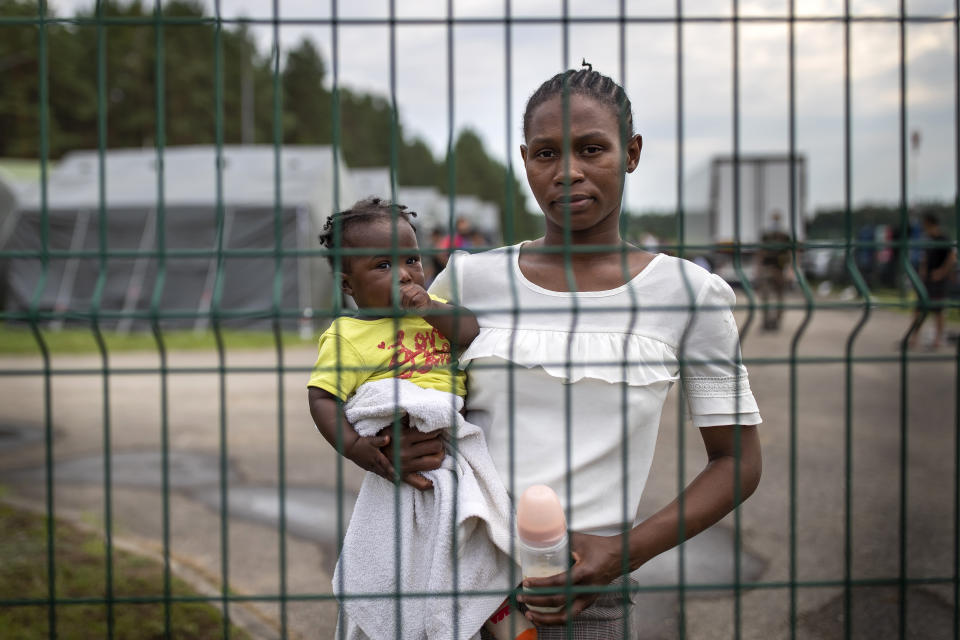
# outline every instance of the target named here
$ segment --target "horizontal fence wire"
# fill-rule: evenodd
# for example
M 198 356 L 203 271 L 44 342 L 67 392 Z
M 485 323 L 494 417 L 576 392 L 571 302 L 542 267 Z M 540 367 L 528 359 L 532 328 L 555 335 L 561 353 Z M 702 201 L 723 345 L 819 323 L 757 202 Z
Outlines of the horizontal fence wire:
M 738 586 L 743 589 L 762 589 L 781 590 L 794 586 L 800 589 L 821 589 L 827 587 L 842 587 L 848 583 L 843 580 L 822 580 L 814 581 L 800 580 L 795 582 L 785 581 L 756 582 L 744 581 Z M 674 592 L 680 589 L 693 591 L 714 592 L 728 592 L 735 586 L 730 582 L 712 584 L 706 583 L 692 583 L 668 585 L 637 585 L 629 588 L 632 593 Z M 290 600 L 332 600 L 340 598 L 351 599 L 395 599 L 396 593 L 387 594 L 374 592 L 355 592 L 350 594 L 336 595 L 327 593 L 305 594 L 287 594 L 286 598 Z M 402 592 L 404 598 L 427 598 L 460 596 L 467 597 L 500 594 L 501 590 L 461 589 L 452 591 Z M 623 587 L 618 585 L 544 588 L 544 593 L 619 593 Z M 901 583 L 900 578 L 878 578 L 874 579 L 855 579 L 850 582 L 850 586 L 869 587 L 898 587 Z M 275 601 L 281 599 L 280 593 L 265 593 L 255 595 L 229 594 L 228 599 L 233 602 L 260 601 Z M 935 577 L 906 579 L 906 584 L 915 586 L 953 584 L 952 576 Z M 0 601 L 1 606 L 47 606 L 51 601 L 47 599 L 11 599 Z M 116 596 L 113 601 L 127 603 L 141 603 L 164 602 L 164 596 L 148 597 Z M 223 596 L 171 596 L 171 602 L 218 602 Z M 107 601 L 103 598 L 91 597 L 87 598 L 61 598 L 56 600 L 56 604 L 102 604 Z
M 384 617 L 392 619 L 401 638 L 403 600 L 450 599 L 455 629 L 459 602 L 496 594 L 515 604 L 520 590 L 473 588 L 446 591 L 348 592 L 342 582 L 311 591 L 291 578 L 298 570 L 287 502 L 291 475 L 303 476 L 290 459 L 286 373 L 302 378 L 322 368 L 292 359 L 286 345 L 291 326 L 306 319 L 304 306 L 285 297 L 286 263 L 331 263 L 334 276 L 344 273 L 345 259 L 378 255 L 378 250 L 344 247 L 333 249 L 287 243 L 283 190 L 285 141 L 281 27 L 330 29 L 332 171 L 330 212 L 348 207 L 341 192 L 342 92 L 350 83 L 339 41 L 343 28 L 388 27 L 389 169 L 390 202 L 397 202 L 402 138 L 397 80 L 398 30 L 407 27 L 443 27 L 445 93 L 446 147 L 447 229 L 455 227 L 458 168 L 456 161 L 457 87 L 470 82 L 455 72 L 456 27 L 502 26 L 505 46 L 504 95 L 507 114 L 514 109 L 515 27 L 541 26 L 561 28 L 561 67 L 576 67 L 569 36 L 573 26 L 617 26 L 617 71 L 622 79 L 631 60 L 627 26 L 662 26 L 675 32 L 676 241 L 663 241 L 657 249 L 687 258 L 710 252 L 729 259 L 742 293 L 737 309 L 742 339 L 755 335 L 771 310 L 801 317 L 788 339 L 786 356 L 740 355 L 715 362 L 687 355 L 685 332 L 677 356 L 678 376 L 701 364 L 746 365 L 758 377 L 771 368 L 786 369 L 789 400 L 784 431 L 787 443 L 786 491 L 788 540 L 786 578 L 745 578 L 743 557 L 751 535 L 740 508 L 732 511 L 731 580 L 691 581 L 686 519 L 680 517 L 676 581 L 669 584 L 614 583 L 596 588 L 567 584 L 543 592 L 563 594 L 568 604 L 585 592 L 635 597 L 665 593 L 677 595 L 674 635 L 687 638 L 692 597 L 729 597 L 731 621 L 717 624 L 735 638 L 754 635 L 751 597 L 756 593 L 783 593 L 787 603 L 781 631 L 797 638 L 803 621 L 803 595 L 818 589 L 839 594 L 843 638 L 857 637 L 856 589 L 885 588 L 896 590 L 896 638 L 914 637 L 912 605 L 918 588 L 949 589 L 953 638 L 960 630 L 960 352 L 920 353 L 910 351 L 909 339 L 931 312 L 932 297 L 910 254 L 936 249 L 956 251 L 960 217 L 960 2 L 954 0 L 950 15 L 911 14 L 904 0 L 892 12 L 854 12 L 848 0 L 841 11 L 811 16 L 788 0 L 782 13 L 756 14 L 731 0 L 729 13 L 693 14 L 677 0 L 673 16 L 632 15 L 621 1 L 616 16 L 572 15 L 567 1 L 554 16 L 513 15 L 509 0 L 501 17 L 455 15 L 454 0 L 445 2 L 446 17 L 400 17 L 392 0 L 384 17 L 343 17 L 338 1 L 331 0 L 327 16 L 283 16 L 275 0 L 268 16 L 228 17 L 217 0 L 209 17 L 168 16 L 159 0 L 145 17 L 107 15 L 111 3 L 99 3 L 86 16 L 54 16 L 42 0 L 34 16 L 0 15 L 0 29 L 36 29 L 37 98 L 38 219 L 36 245 L 29 249 L 0 246 L 0 260 L 35 265 L 36 279 L 26 308 L 0 310 L 6 328 L 29 331 L 40 359 L 0 366 L 0 380 L 38 378 L 42 397 L 43 497 L 46 594 L 42 597 L 0 597 L 0 609 L 44 607 L 49 638 L 74 632 L 61 628 L 64 609 L 89 605 L 103 606 L 107 637 L 115 637 L 118 605 L 161 604 L 164 637 L 178 637 L 173 614 L 179 604 L 207 603 L 220 609 L 220 637 L 233 637 L 243 604 L 276 604 L 276 636 L 292 637 L 297 604 L 385 600 Z M 213 145 L 215 159 L 214 232 L 208 247 L 170 247 L 168 225 L 167 31 L 192 25 L 213 28 Z M 225 202 L 226 151 L 225 28 L 269 27 L 273 202 L 268 209 L 270 243 L 254 249 L 228 246 L 234 212 Z M 54 247 L 51 221 L 65 212 L 50 205 L 51 155 L 49 30 L 58 27 L 96 31 L 96 207 L 88 213 L 96 223 L 97 236 L 84 246 Z M 688 240 L 690 207 L 684 187 L 688 97 L 685 93 L 687 26 L 716 25 L 730 28 L 730 88 L 733 236 L 730 242 Z M 145 243 L 135 248 L 113 244 L 108 189 L 109 126 L 108 30 L 138 27 L 153 28 L 155 195 L 155 215 L 144 220 Z M 788 241 L 753 240 L 742 219 L 745 197 L 741 182 L 744 126 L 741 28 L 753 25 L 786 26 L 789 231 Z M 952 28 L 954 140 L 935 142 L 953 145 L 955 168 L 953 237 L 946 241 L 910 237 L 912 193 L 908 193 L 908 26 L 947 25 Z M 797 26 L 822 24 L 843 27 L 843 238 L 802 238 L 798 162 Z M 889 240 L 861 239 L 854 228 L 852 27 L 869 24 L 897 27 L 898 236 Z M 103 595 L 69 596 L 58 591 L 58 478 L 57 393 L 63 380 L 97 378 L 101 416 Z M 159 414 L 161 592 L 149 597 L 117 593 L 117 521 L 113 458 L 117 450 L 117 381 L 156 376 Z M 212 596 L 175 594 L 173 436 L 178 408 L 170 387 L 182 376 L 213 376 L 216 380 L 217 559 Z M 235 591 L 237 520 L 231 516 L 233 420 L 242 409 L 231 407 L 231 386 L 240 376 L 275 375 L 277 587 L 249 593 Z M 896 485 L 896 575 L 858 578 L 855 557 L 858 415 L 855 399 L 857 367 L 887 365 L 898 375 L 896 467 L 885 481 Z M 801 512 L 804 413 L 801 367 L 842 368 L 842 413 L 835 416 L 842 438 L 842 566 L 837 579 L 807 579 L 798 535 L 810 526 Z M 911 497 L 922 490 L 910 477 L 914 449 L 911 374 L 917 367 L 953 364 L 951 563 L 921 577 L 911 562 Z M 227 280 L 230 260 L 265 259 L 272 267 L 269 302 L 258 308 L 230 308 Z M 133 261 L 151 265 L 155 272 L 145 308 L 111 308 L 107 293 L 111 267 Z M 272 365 L 229 364 L 231 322 L 263 319 L 272 338 Z M 763 252 L 786 252 L 799 297 L 769 302 L 749 272 L 753 258 Z M 177 266 L 193 260 L 211 264 L 209 299 L 198 308 L 181 308 L 163 302 Z M 839 253 L 853 299 L 822 299 L 805 273 L 803 255 L 820 250 Z M 137 320 L 153 338 L 158 365 L 122 365 L 108 344 L 115 323 Z M 214 364 L 175 364 L 170 352 L 172 329 L 167 321 L 190 321 L 213 334 Z M 93 265 L 96 276 L 87 304 L 49 307 L 43 294 L 70 264 Z M 878 311 L 915 311 L 891 354 L 856 353 Z M 801 352 L 814 318 L 831 312 L 855 314 L 840 351 L 828 354 Z M 335 545 L 338 554 L 347 530 L 348 494 L 354 492 L 344 458 L 345 425 L 340 416 L 333 476 Z M 518 365 L 472 362 L 472 371 L 501 370 L 508 383 L 508 435 L 509 495 L 518 495 L 516 402 Z M 66 323 L 89 333 L 95 347 L 96 363 L 55 363 L 55 328 Z M 896 253 L 897 295 L 873 289 L 855 256 L 861 251 Z M 686 513 L 685 488 L 690 478 L 685 390 L 678 385 L 675 476 L 680 514 Z M 515 222 L 526 214 L 516 208 L 513 159 L 506 161 L 500 220 L 505 245 L 529 239 L 515 236 Z M 574 245 L 568 223 L 562 246 L 538 248 L 535 254 L 563 256 L 569 291 L 577 292 L 573 258 L 611 249 L 609 245 Z M 573 384 L 564 390 L 565 493 L 568 521 L 573 519 Z M 618 408 L 622 427 L 618 474 L 626 487 L 631 474 L 628 387 L 623 384 Z M 684 279 L 690 304 L 671 306 L 632 298 L 630 328 L 643 311 L 704 313 L 718 309 L 697 305 L 690 283 Z M 568 380 L 575 380 L 575 367 L 611 364 L 576 355 L 572 339 L 561 354 L 538 365 L 563 369 Z M 310 308 L 310 330 L 350 313 L 335 285 L 325 308 Z M 399 489 L 394 492 L 394 517 L 384 516 L 384 526 L 394 530 L 395 577 L 400 583 L 402 546 L 417 543 L 401 534 Z M 516 281 L 510 279 L 509 306 L 484 311 L 512 317 L 515 331 L 522 319 Z M 733 504 L 741 502 L 741 430 L 735 430 Z M 570 96 L 563 92 L 564 145 L 570 144 Z M 581 317 L 578 298 L 572 297 L 572 322 L 561 329 L 576 333 Z M 515 147 L 516 123 L 508 116 L 504 134 L 507 150 Z M 391 256 L 400 257 L 397 211 L 391 229 Z M 403 311 L 396 302 L 382 312 L 399 329 Z M 630 573 L 629 546 L 625 535 L 620 554 L 622 576 Z M 618 499 L 628 534 L 631 508 L 626 490 Z M 400 420 L 394 416 L 393 457 L 400 459 Z M 943 300 L 940 312 L 955 315 L 960 300 Z M 447 249 L 423 247 L 423 260 L 448 253 Z M 651 363 L 627 359 L 625 348 L 620 371 Z M 337 360 L 334 369 L 338 377 L 357 369 Z M 621 307 L 592 306 L 597 313 L 623 311 Z M 334 224 L 333 236 L 338 246 L 345 232 Z M 511 583 L 520 583 L 519 567 L 511 566 Z M 454 537 L 451 556 L 457 557 L 461 539 Z M 622 269 L 629 273 L 628 253 L 622 250 Z M 525 308 L 524 313 L 550 313 L 550 309 Z M 461 564 L 452 563 L 455 581 Z
M 789 21 L 800 23 L 917 23 L 952 23 L 956 18 L 940 15 L 872 15 L 868 14 L 796 15 L 742 15 L 722 15 L 706 16 L 684 15 L 680 17 L 673 16 L 549 17 L 515 16 L 508 19 L 491 17 L 411 18 L 398 17 L 390 18 L 296 18 L 292 17 L 274 18 L 245 17 L 241 18 L 203 18 L 164 16 L 160 19 L 110 16 L 86 18 L 34 18 L 15 16 L 0 17 L 0 24 L 17 25 L 61 24 L 83 26 L 151 26 L 158 24 L 170 26 L 221 25 L 273 25 L 278 23 L 295 26 L 392 26 L 501 25 L 505 24 L 524 25 L 614 24 L 656 24 L 771 23 L 785 23 Z

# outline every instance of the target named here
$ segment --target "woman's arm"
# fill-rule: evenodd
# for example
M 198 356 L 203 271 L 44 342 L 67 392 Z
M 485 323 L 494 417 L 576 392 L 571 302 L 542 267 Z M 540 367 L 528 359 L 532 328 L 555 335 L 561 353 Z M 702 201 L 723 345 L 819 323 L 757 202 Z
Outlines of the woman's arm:
M 683 491 L 684 514 L 680 514 L 680 502 L 678 498 L 631 530 L 628 541 L 630 571 L 635 570 L 657 555 L 676 546 L 682 520 L 685 539 L 689 539 L 719 521 L 734 508 L 736 474 L 738 463 L 736 452 L 737 429 L 740 429 L 739 474 L 739 501 L 745 500 L 755 491 L 761 475 L 762 459 L 756 426 L 737 427 L 732 425 L 700 428 L 707 455 L 707 463 L 703 470 Z M 622 574 L 622 540 L 621 536 L 605 537 L 571 533 L 571 543 L 575 563 L 571 570 L 571 583 L 577 585 L 607 585 Z M 576 594 L 569 610 L 556 613 L 529 612 L 528 617 L 537 625 L 561 624 L 593 603 L 600 594 Z M 520 601 L 535 605 L 558 607 L 566 605 L 566 595 L 536 596 L 525 594 L 519 597 Z M 562 588 L 566 583 L 566 576 L 561 574 L 554 577 L 524 580 L 524 586 Z

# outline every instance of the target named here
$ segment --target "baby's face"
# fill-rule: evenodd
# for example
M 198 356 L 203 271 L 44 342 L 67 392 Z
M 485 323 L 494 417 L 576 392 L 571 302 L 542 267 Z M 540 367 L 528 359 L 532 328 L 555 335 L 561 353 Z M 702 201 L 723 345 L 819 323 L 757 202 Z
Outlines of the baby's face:
M 360 309 L 392 307 L 393 273 L 395 271 L 398 284 L 413 283 L 423 287 L 425 282 L 416 235 L 411 225 L 403 219 L 396 221 L 396 250 L 393 244 L 393 221 L 386 219 L 377 219 L 368 224 L 351 228 L 347 235 L 345 245 L 351 248 L 382 249 L 374 254 L 351 256 L 345 259 L 342 287 L 345 292 L 352 296 Z

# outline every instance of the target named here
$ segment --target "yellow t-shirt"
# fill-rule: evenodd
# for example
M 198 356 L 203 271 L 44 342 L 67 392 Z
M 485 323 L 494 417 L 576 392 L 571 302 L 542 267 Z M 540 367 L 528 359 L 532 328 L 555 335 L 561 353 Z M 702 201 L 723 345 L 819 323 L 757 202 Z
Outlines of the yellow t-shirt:
M 419 316 L 406 316 L 398 319 L 390 317 L 371 320 L 340 316 L 319 338 L 318 357 L 307 386 L 320 387 L 344 401 L 364 382 L 396 377 L 409 380 L 423 387 L 454 393 L 461 396 L 465 396 L 465 373 L 452 364 L 450 343 L 443 335 Z

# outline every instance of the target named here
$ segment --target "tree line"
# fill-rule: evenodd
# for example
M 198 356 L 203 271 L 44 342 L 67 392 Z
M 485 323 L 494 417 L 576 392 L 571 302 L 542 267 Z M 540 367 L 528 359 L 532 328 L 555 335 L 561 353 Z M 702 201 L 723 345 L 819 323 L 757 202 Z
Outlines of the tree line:
M 462 130 L 455 139 L 452 152 L 437 160 L 425 142 L 407 133 L 396 109 L 383 97 L 340 87 L 335 94 L 324 85 L 328 69 L 313 42 L 305 38 L 283 54 L 282 64 L 260 50 L 246 25 L 225 25 L 220 29 L 207 19 L 199 0 L 173 0 L 163 3 L 163 16 L 178 18 L 159 27 L 143 19 L 153 17 L 153 2 L 104 0 L 97 15 L 92 10 L 78 12 L 74 22 L 46 24 L 42 30 L 34 23 L 0 21 L 0 157 L 37 158 L 44 152 L 53 160 L 74 149 L 147 147 L 162 145 L 267 143 L 302 144 L 338 144 L 349 167 L 395 166 L 400 186 L 433 186 L 442 192 L 477 196 L 500 206 L 504 237 L 531 237 L 541 222 L 527 211 L 519 183 L 485 148 L 482 140 L 474 131 Z M 0 0 L 0 15 L 12 18 L 37 18 L 37 3 L 33 0 Z M 41 117 L 46 119 L 46 134 L 41 141 Z M 94 20 L 98 14 L 112 19 L 108 24 Z

